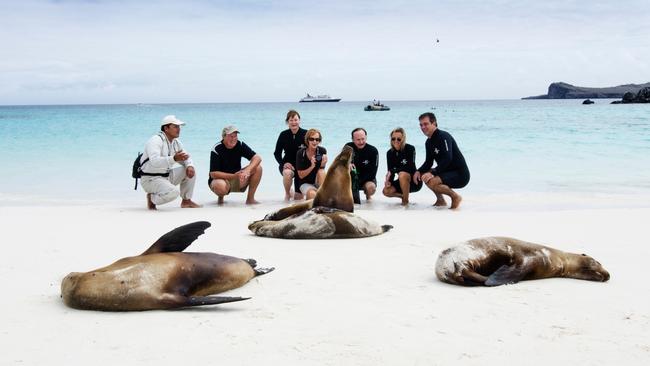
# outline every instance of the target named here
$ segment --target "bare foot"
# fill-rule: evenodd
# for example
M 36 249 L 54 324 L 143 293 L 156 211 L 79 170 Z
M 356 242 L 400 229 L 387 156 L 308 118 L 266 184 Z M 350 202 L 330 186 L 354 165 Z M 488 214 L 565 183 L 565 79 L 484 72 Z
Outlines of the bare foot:
M 291 197 L 291 195 L 285 195 L 284 200 L 285 202 L 289 202 Z
M 407 200 L 402 200 L 401 205 L 403 206 L 407 206 L 409 205 L 409 201 Z
M 218 205 L 222 205 L 224 202 L 224 197 L 222 196 L 218 196 L 218 200 L 217 203 Z
M 303 195 L 300 193 L 295 193 L 294 196 L 294 200 L 301 200 L 303 199 Z
M 445 199 L 443 198 L 439 198 L 434 204 L 434 206 L 439 207 L 446 207 L 447 205 L 447 203 Z M 453 200 L 452 198 L 452 202 L 453 204 Z
M 194 202 L 190 199 L 183 199 L 181 203 L 181 208 L 199 208 L 203 206 Z
M 146 196 L 147 200 L 147 205 L 149 210 L 157 210 L 156 206 L 151 200 L 151 195 L 149 192 Z
M 459 206 L 462 200 L 462 197 L 458 194 L 454 194 L 456 195 L 452 196 L 452 202 L 450 208 L 451 209 L 457 209 Z
M 247 205 L 259 204 L 261 202 L 254 200 L 256 199 L 247 199 L 246 202 Z

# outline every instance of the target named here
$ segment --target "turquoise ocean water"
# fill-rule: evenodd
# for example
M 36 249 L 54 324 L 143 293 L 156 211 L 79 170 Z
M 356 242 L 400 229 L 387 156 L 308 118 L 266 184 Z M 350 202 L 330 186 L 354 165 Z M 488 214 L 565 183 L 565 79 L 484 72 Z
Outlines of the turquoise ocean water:
M 567 194 L 618 195 L 650 196 L 650 105 L 611 105 L 609 100 L 597 100 L 595 105 L 585 106 L 578 100 L 501 100 L 497 101 L 453 101 L 383 102 L 392 108 L 386 112 L 364 112 L 365 102 L 315 103 L 158 104 L 58 106 L 0 106 L 0 142 L 4 152 L 0 197 L 4 202 L 35 202 L 65 200 L 84 201 L 142 201 L 143 191 L 134 192 L 130 172 L 132 161 L 150 136 L 158 131 L 160 118 L 172 113 L 188 123 L 181 131 L 181 140 L 196 163 L 199 180 L 194 194 L 198 201 L 206 202 L 215 198 L 206 186 L 210 149 L 219 140 L 222 126 L 233 123 L 241 129 L 240 138 L 262 156 L 265 171 L 259 191 L 259 198 L 282 199 L 281 178 L 272 154 L 278 134 L 286 128 L 284 118 L 289 109 L 297 109 L 302 117 L 302 128 L 319 128 L 332 158 L 350 138 L 350 131 L 358 126 L 368 129 L 368 141 L 380 150 L 380 182 L 386 170 L 385 153 L 389 146 L 388 133 L 398 125 L 406 129 L 408 142 L 417 147 L 418 165 L 424 160 L 424 137 L 418 127 L 418 115 L 429 110 L 437 115 L 440 128 L 449 132 L 455 137 L 470 167 L 472 180 L 461 194 L 475 196 Z

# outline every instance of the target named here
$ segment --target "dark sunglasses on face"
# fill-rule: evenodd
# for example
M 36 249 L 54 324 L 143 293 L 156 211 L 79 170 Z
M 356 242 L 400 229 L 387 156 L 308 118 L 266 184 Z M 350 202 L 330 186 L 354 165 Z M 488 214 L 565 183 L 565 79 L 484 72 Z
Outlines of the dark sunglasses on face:
M 321 140 L 321 138 L 315 138 L 311 137 L 307 140 L 312 141 L 320 142 Z
M 402 138 L 397 137 L 393 137 L 392 136 L 391 141 L 395 141 L 400 142 L 402 141 Z

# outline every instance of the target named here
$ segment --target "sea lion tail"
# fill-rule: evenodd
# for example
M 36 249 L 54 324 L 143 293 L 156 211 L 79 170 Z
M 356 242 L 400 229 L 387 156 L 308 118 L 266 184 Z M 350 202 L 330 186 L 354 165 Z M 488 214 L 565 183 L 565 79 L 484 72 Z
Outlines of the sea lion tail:
M 394 227 L 391 225 L 383 225 L 381 226 L 382 230 L 382 233 L 384 233 L 392 229 Z
M 213 305 L 232 302 L 242 301 L 250 299 L 250 297 L 236 297 L 214 296 L 192 296 L 188 297 L 186 303 L 182 306 L 196 306 Z

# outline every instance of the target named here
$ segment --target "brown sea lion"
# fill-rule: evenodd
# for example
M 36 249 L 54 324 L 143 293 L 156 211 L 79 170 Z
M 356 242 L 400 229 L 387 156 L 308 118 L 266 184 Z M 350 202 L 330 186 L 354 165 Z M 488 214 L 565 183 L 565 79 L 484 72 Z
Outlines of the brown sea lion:
M 392 229 L 391 225 L 380 225 L 365 220 L 353 214 L 354 204 L 352 193 L 350 170 L 350 164 L 352 160 L 353 149 L 349 146 L 345 146 L 339 155 L 335 158 L 328 171 L 322 185 L 318 190 L 315 198 L 311 201 L 285 208 L 273 213 L 266 215 L 264 219 L 251 223 L 248 228 L 256 235 L 269 237 L 291 239 L 319 239 L 352 238 L 366 237 L 380 234 Z
M 435 271 L 439 280 L 452 284 L 468 286 L 495 286 L 514 283 L 524 280 L 530 280 L 557 277 L 571 278 L 604 282 L 609 280 L 610 276 L 600 263 L 585 254 L 573 254 L 541 245 L 505 237 L 488 237 L 470 240 L 457 246 L 447 249 L 440 253 L 436 263 Z
M 279 221 L 258 221 L 249 225 L 249 229 L 255 234 L 259 236 L 288 239 L 327 239 L 358 238 L 379 235 L 389 230 L 393 227 L 389 225 L 379 225 L 373 222 L 368 221 L 354 214 L 341 210 L 323 207 L 322 206 L 313 208 L 299 214 L 291 216 Z
M 319 188 L 314 199 L 290 206 L 269 214 L 265 216 L 264 220 L 271 220 L 276 221 L 281 220 L 290 216 L 302 213 L 314 207 L 321 207 L 332 208 L 349 212 L 354 212 L 354 203 L 352 195 L 352 188 L 350 172 L 350 164 L 352 161 L 353 149 L 346 145 L 338 156 L 333 160 L 322 184 Z
M 61 296 L 65 304 L 73 308 L 88 310 L 115 311 L 135 311 L 159 309 L 170 309 L 193 306 L 210 305 L 245 300 L 249 298 L 234 297 L 208 296 L 221 292 L 240 287 L 256 276 L 270 272 L 275 268 L 257 269 L 255 260 L 238 258 L 211 253 L 194 253 L 182 252 L 210 226 L 210 222 L 200 221 L 179 227 L 162 236 L 148 249 L 138 256 L 123 258 L 108 266 L 84 273 L 72 272 L 64 278 L 61 285 Z

